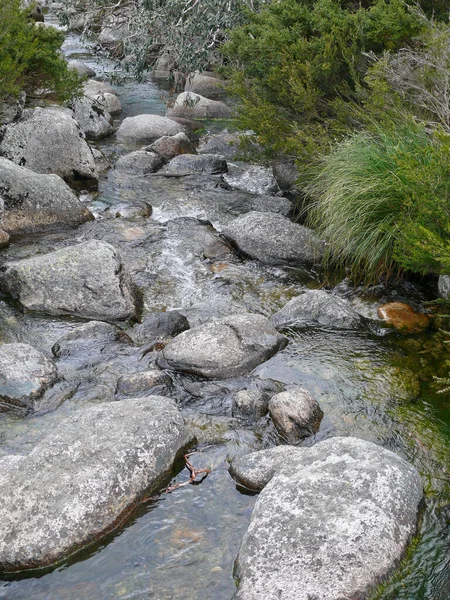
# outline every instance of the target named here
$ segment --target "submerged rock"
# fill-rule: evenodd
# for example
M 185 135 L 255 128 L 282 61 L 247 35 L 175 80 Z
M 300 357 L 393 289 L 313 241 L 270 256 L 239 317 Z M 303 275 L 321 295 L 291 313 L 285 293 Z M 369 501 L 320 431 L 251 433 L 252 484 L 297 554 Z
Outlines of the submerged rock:
M 113 246 L 104 242 L 93 240 L 49 253 L 22 260 L 7 262 L 3 268 L 2 280 L 7 291 L 27 309 L 38 311 L 53 315 L 72 315 L 90 319 L 107 320 L 125 320 L 136 315 L 135 299 L 126 278 L 119 254 Z
M 173 158 L 162 170 L 161 172 L 178 174 L 195 173 L 219 174 L 228 172 L 227 162 L 220 156 L 204 154 L 203 155 L 183 154 Z
M 274 265 L 282 265 L 287 264 L 296 266 L 305 265 L 310 265 L 321 260 L 323 253 L 323 245 L 312 230 L 292 222 L 280 214 L 265 212 L 259 212 L 253 211 L 240 216 L 230 223 L 223 231 L 224 235 L 232 241 L 245 255 L 259 260 L 264 263 Z
M 173 401 L 160 395 L 119 402 L 104 403 L 80 410 L 59 424 L 57 429 L 49 434 L 26 456 L 7 456 L 0 459 L 0 570 L 15 571 L 52 564 L 93 541 L 117 526 L 143 496 L 155 490 L 171 469 L 176 456 L 192 439 Z
M 275 326 L 281 328 L 295 326 L 293 327 L 316 325 L 321 325 L 329 327 L 344 329 L 353 329 L 361 326 L 363 319 L 351 306 L 347 301 L 322 290 L 311 290 L 305 292 L 289 301 L 284 307 L 272 316 L 271 320 Z
M 173 370 L 191 373 L 205 377 L 222 379 L 237 376 L 247 373 L 261 363 L 267 360 L 287 344 L 287 339 L 276 331 L 264 316 L 253 314 L 240 314 L 229 316 L 191 329 L 182 333 L 167 344 L 163 351 L 160 360 L 162 366 Z
M 191 92 L 182 92 L 176 99 L 174 104 L 167 112 L 167 116 L 174 117 L 182 117 L 190 119 L 224 119 L 232 117 L 232 111 L 227 105 L 222 102 L 206 98 L 198 94 Z
M 68 183 L 75 184 L 81 181 L 86 185 L 95 185 L 98 181 L 98 175 L 93 155 L 87 143 L 80 127 L 68 110 L 56 108 L 38 108 L 31 110 L 26 110 L 21 120 L 4 127 L 0 147 L 0 154 L 19 165 L 27 168 L 38 173 L 54 173 L 65 179 Z
M 131 340 L 125 332 L 116 326 L 111 324 L 100 321 L 90 321 L 61 336 L 55 343 L 52 348 L 53 354 L 58 357 L 82 355 L 86 357 L 93 354 L 99 354 L 103 353 L 107 345 L 116 342 L 131 343 Z
M 46 389 L 55 383 L 58 378 L 57 370 L 53 362 L 43 354 L 27 344 L 22 343 L 0 344 L 0 408 L 3 404 L 25 408 L 32 408 L 35 401 L 41 397 Z
M 149 144 L 163 136 L 172 136 L 183 131 L 183 127 L 171 119 L 157 115 L 145 114 L 129 117 L 124 119 L 117 132 L 117 136 L 118 140 L 129 143 L 138 144 Z
M 46 231 L 63 226 L 76 226 L 82 223 L 93 219 L 92 214 L 78 199 L 68 186 L 59 176 L 38 174 L 24 167 L 19 166 L 9 160 L 0 157 L 0 194 L 4 201 L 3 228 L 11 235 Z
M 297 443 L 306 437 L 311 436 L 319 430 L 320 424 L 323 417 L 323 413 L 317 401 L 305 390 L 301 388 L 293 388 L 275 395 L 271 398 L 268 405 L 269 412 L 277 430 L 280 434 L 289 444 L 293 444 Z
M 419 333 L 425 330 L 429 325 L 430 319 L 426 314 L 414 311 L 412 307 L 407 304 L 399 302 L 391 302 L 378 307 L 377 311 L 378 317 L 402 333 Z
M 291 466 L 280 467 L 260 495 L 254 509 L 249 527 L 243 539 L 235 565 L 235 575 L 240 584 L 235 599 L 242 600 L 308 600 L 315 598 L 326 600 L 338 600 L 342 598 L 366 598 L 369 592 L 385 577 L 401 558 L 411 537 L 416 531 L 419 504 L 423 495 L 423 487 L 418 472 L 401 457 L 377 445 L 355 438 L 332 438 L 310 448 L 290 449 L 293 458 Z M 267 464 L 261 471 L 271 470 Z

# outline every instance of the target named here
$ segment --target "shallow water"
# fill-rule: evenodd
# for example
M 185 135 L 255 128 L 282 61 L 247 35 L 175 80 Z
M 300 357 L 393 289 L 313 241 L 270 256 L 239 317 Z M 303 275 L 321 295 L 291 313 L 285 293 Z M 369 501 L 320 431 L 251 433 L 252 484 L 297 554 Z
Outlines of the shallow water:
M 188 417 L 193 412 L 229 418 L 232 394 L 246 388 L 281 389 L 285 386 L 302 385 L 315 396 L 326 413 L 318 433 L 304 442 L 305 446 L 335 435 L 357 436 L 388 447 L 414 463 L 423 476 L 427 497 L 415 549 L 390 581 L 377 592 L 376 599 L 447 600 L 450 596 L 450 402 L 432 387 L 432 374 L 441 374 L 449 352 L 443 334 L 433 333 L 407 337 L 385 330 L 376 321 L 359 331 L 336 331 L 320 328 L 288 330 L 289 346 L 244 378 L 208 383 L 193 377 L 176 375 L 172 394 Z M 250 210 L 257 194 L 268 193 L 266 172 L 238 163 L 227 178 L 228 187 L 220 177 L 160 178 L 135 178 L 110 172 L 101 179 L 99 193 L 85 198 L 88 205 L 96 208 L 97 220 L 72 231 L 19 239 L 0 254 L 0 259 L 25 257 L 93 238 L 108 241 L 119 248 L 135 283 L 143 290 L 144 313 L 180 309 L 193 325 L 227 314 L 249 311 L 270 315 L 305 287 L 319 287 L 321 275 L 303 270 L 268 267 L 230 253 L 219 260 L 205 260 L 204 247 L 220 241 L 219 231 L 234 217 Z M 191 458 L 196 467 L 212 466 L 212 473 L 201 484 L 187 486 L 166 494 L 155 494 L 155 499 L 138 508 L 123 528 L 53 569 L 0 578 L 0 599 L 64 600 L 125 598 L 186 599 L 229 599 L 234 593 L 233 563 L 256 498 L 237 489 L 227 470 L 231 456 L 280 442 L 266 419 L 256 424 L 234 419 L 213 430 L 203 423 L 197 453 Z M 57 361 L 68 387 L 45 394 L 39 414 L 29 418 L 0 412 L 0 454 L 28 451 L 69 413 L 89 404 L 113 400 L 118 375 L 153 367 L 156 355 L 153 351 L 144 357 L 137 347 L 123 343 L 102 348 L 93 342 L 81 359 L 71 356 Z M 0 328 L 2 342 L 26 341 L 50 355 L 52 345 L 64 333 L 79 325 L 81 321 L 21 313 L 7 297 L 0 302 Z M 389 300 L 406 300 L 421 307 L 429 294 L 413 286 L 396 286 L 391 289 L 355 290 L 343 282 L 334 288 L 368 318 L 376 319 L 376 305 Z M 125 108 L 122 118 L 144 112 L 164 114 L 166 93 L 150 81 L 141 85 L 130 81 L 117 89 Z M 113 218 L 120 207 L 136 205 L 144 200 L 153 207 L 152 217 Z M 64 49 L 67 55 L 76 55 L 92 66 L 99 65 L 76 36 L 70 35 Z M 116 143 L 114 136 L 97 144 L 111 158 L 131 150 Z M 181 464 L 174 471 L 174 481 L 184 481 L 188 477 Z M 115 66 L 106 62 L 105 71 Z

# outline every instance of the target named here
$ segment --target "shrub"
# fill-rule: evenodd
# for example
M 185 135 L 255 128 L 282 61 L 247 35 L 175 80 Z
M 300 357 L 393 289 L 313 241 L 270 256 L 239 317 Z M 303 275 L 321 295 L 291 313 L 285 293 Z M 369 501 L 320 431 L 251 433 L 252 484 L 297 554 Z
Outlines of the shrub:
M 25 90 L 27 94 L 44 95 L 53 94 L 57 99 L 64 100 L 68 99 L 78 91 L 80 83 L 78 76 L 67 68 L 67 64 L 59 51 L 64 38 L 62 33 L 53 28 L 39 27 L 28 17 L 29 9 L 23 11 L 20 7 L 20 0 L 1 0 L 0 9 L 0 102 L 10 97 L 17 97 L 20 91 Z
M 450 148 L 450 136 L 438 129 L 430 133 L 425 127 L 405 117 L 402 122 L 386 130 L 373 125 L 374 133 L 364 132 L 355 134 L 336 146 L 332 152 L 321 159 L 315 167 L 316 174 L 306 190 L 314 199 L 309 216 L 310 223 L 329 241 L 329 265 L 339 265 L 347 267 L 353 277 L 372 282 L 380 276 L 393 276 L 406 269 L 419 273 L 450 273 L 450 163 L 448 159 Z

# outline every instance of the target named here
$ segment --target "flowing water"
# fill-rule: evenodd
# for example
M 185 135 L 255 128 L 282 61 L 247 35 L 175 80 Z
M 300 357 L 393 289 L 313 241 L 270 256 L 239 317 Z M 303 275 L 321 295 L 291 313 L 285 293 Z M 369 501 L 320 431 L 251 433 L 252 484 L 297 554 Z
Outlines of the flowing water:
M 376 599 L 447 600 L 450 596 L 450 404 L 447 397 L 436 393 L 431 376 L 445 373 L 444 362 L 450 358 L 445 340 L 450 337 L 438 331 L 407 337 L 382 328 L 375 322 L 361 331 L 340 331 L 317 328 L 290 330 L 288 346 L 245 378 L 206 382 L 193 377 L 176 375 L 172 394 L 189 421 L 196 424 L 199 442 L 192 460 L 196 467 L 212 467 L 212 473 L 203 483 L 160 494 L 138 508 L 122 528 L 52 569 L 0 577 L 0 599 L 66 600 L 128 598 L 227 600 L 234 594 L 233 564 L 256 498 L 236 487 L 227 470 L 230 459 L 236 454 L 273 445 L 279 441 L 266 418 L 256 423 L 230 418 L 232 394 L 241 389 L 279 390 L 292 385 L 303 385 L 317 398 L 325 414 L 319 432 L 303 444 L 307 445 L 337 435 L 355 436 L 376 442 L 408 458 L 422 473 L 426 491 L 426 502 L 415 543 L 393 578 L 376 592 Z M 1 261 L 45 252 L 89 239 L 104 239 L 119 248 L 131 275 L 143 293 L 144 314 L 164 310 L 181 310 L 193 326 L 227 314 L 252 311 L 269 316 L 302 289 L 321 286 L 319 274 L 299 269 L 270 267 L 229 254 L 219 260 L 206 260 L 203 253 L 206 246 L 220 242 L 219 232 L 232 218 L 253 208 L 269 192 L 273 183 L 265 168 L 231 162 L 226 182 L 219 176 L 194 176 L 182 178 L 139 178 L 110 171 L 102 177 L 98 194 L 81 196 L 98 218 L 73 231 L 16 239 L 0 256 Z M 114 399 L 117 376 L 154 366 L 156 352 L 144 353 L 134 346 L 120 343 L 105 346 L 91 342 L 82 357 L 61 357 L 57 362 L 65 381 L 45 395 L 35 416 L 0 413 L 0 454 L 25 453 L 70 413 L 87 405 Z M 51 356 L 51 346 L 64 333 L 78 326 L 81 321 L 23 313 L 6 297 L 0 300 L 0 334 L 2 342 L 25 341 Z M 420 307 L 433 293 L 410 284 L 399 284 L 389 289 L 355 290 L 343 281 L 333 291 L 350 300 L 357 310 L 373 320 L 377 305 L 388 300 L 403 300 Z M 128 81 L 117 89 L 125 110 L 119 119 L 142 113 L 164 114 L 168 93 L 152 82 L 138 83 Z M 90 56 L 79 37 L 69 34 L 64 47 L 65 55 L 79 58 L 99 71 L 111 72 L 115 65 Z M 114 136 L 96 144 L 112 162 L 131 149 L 117 143 Z M 173 472 L 172 482 L 187 480 L 181 463 Z M 142 204 L 152 206 L 152 217 L 145 216 Z

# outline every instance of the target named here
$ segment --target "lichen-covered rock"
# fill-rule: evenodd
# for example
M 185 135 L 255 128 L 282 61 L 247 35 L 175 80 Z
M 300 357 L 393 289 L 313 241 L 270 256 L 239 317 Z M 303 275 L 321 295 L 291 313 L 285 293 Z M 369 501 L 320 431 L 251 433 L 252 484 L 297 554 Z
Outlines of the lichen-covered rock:
M 55 108 L 37 108 L 33 110 L 25 110 L 23 118 L 19 121 L 5 126 L 2 131 L 2 138 L 0 144 L 0 154 L 19 165 L 40 173 L 47 174 L 51 173 L 59 175 L 69 183 L 75 184 L 82 181 L 84 185 L 95 185 L 98 181 L 98 175 L 93 155 L 87 143 L 83 132 L 68 110 Z
M 197 154 L 195 147 L 186 135 L 186 134 L 182 132 L 172 136 L 163 136 L 147 147 L 143 148 L 143 150 L 155 152 L 166 162 L 167 162 L 176 156 L 186 154 Z
M 226 173 L 228 170 L 227 162 L 220 156 L 204 154 L 200 155 L 187 154 L 183 154 L 173 158 L 162 170 L 161 172 L 179 174 L 202 173 L 211 174 L 217 174 Z
M 0 344 L 0 405 L 13 406 L 24 408 L 33 408 L 34 402 L 42 396 L 45 390 L 51 386 L 58 378 L 57 370 L 53 362 L 43 354 L 27 344 L 22 343 Z
M 236 218 L 224 229 L 223 234 L 233 242 L 241 252 L 248 256 L 259 260 L 264 263 L 274 265 L 282 265 L 286 264 L 300 266 L 307 266 L 320 261 L 323 255 L 323 245 L 312 230 L 292 222 L 280 214 L 252 211 Z
M 191 437 L 173 401 L 159 395 L 119 402 L 104 403 L 79 410 L 62 422 L 26 456 L 6 456 L 0 459 L 0 570 L 15 571 L 52 564 L 114 528 L 143 495 L 151 493 L 170 471 L 177 455 L 190 442 Z
M 167 116 L 176 117 L 182 117 L 190 119 L 215 119 L 213 118 L 224 119 L 232 117 L 232 111 L 227 105 L 222 102 L 206 98 L 198 94 L 191 92 L 182 92 L 176 99 L 172 107 L 168 109 Z
M 145 114 L 129 117 L 124 119 L 117 132 L 117 138 L 121 141 L 134 144 L 149 144 L 163 136 L 170 136 L 175 135 L 183 131 L 183 127 L 171 119 L 157 115 Z
M 6 290 L 27 309 L 54 315 L 72 315 L 90 319 L 107 320 L 123 320 L 133 317 L 136 313 L 135 299 L 129 285 L 117 250 L 108 243 L 92 240 L 46 254 L 16 261 L 7 262 L 2 269 L 2 281 Z
M 143 175 L 155 172 L 162 166 L 163 162 L 160 156 L 154 152 L 150 152 L 139 150 L 138 151 L 132 152 L 120 158 L 117 162 L 115 168 L 118 171 L 139 175 Z
M 94 99 L 84 97 L 74 101 L 72 106 L 74 118 L 79 124 L 88 139 L 101 139 L 113 133 L 112 120 L 111 115 Z
M 243 539 L 235 565 L 235 576 L 240 581 L 235 600 L 309 600 L 314 597 L 323 600 L 339 600 L 343 598 L 366 598 L 371 590 L 385 577 L 401 558 L 411 537 L 416 531 L 419 504 L 423 495 L 422 483 L 416 469 L 399 456 L 377 445 L 355 438 L 334 438 L 317 444 L 311 448 L 291 449 L 294 457 L 292 467 L 287 466 L 276 473 L 261 493 L 255 506 L 249 527 Z
M 233 399 L 232 412 L 233 417 L 240 416 L 254 418 L 259 418 L 267 414 L 268 411 L 269 397 L 265 392 L 257 390 L 242 390 L 237 393 Z
M 5 158 L 0 157 L 0 194 L 4 202 L 3 222 L 2 227 L 11 235 L 46 231 L 63 226 L 76 226 L 82 223 L 93 219 L 92 214 L 79 200 L 63 180 L 57 175 L 49 175 L 39 174 L 20 166 Z
M 205 377 L 222 379 L 237 376 L 247 373 L 261 363 L 267 360 L 287 344 L 287 339 L 276 331 L 264 316 L 253 314 L 240 314 L 229 316 L 191 329 L 182 333 L 169 342 L 162 352 L 160 360 L 161 366 L 177 371 L 191 373 Z
M 301 388 L 293 388 L 272 396 L 268 405 L 269 413 L 276 428 L 280 434 L 289 444 L 293 444 L 297 443 L 306 437 L 310 436 L 317 432 L 323 417 L 323 413 L 317 401 L 305 390 Z
M 284 307 L 272 316 L 271 320 L 277 328 L 319 325 L 335 328 L 352 329 L 360 327 L 362 323 L 363 319 L 351 306 L 348 301 L 321 290 L 309 290 L 305 292 L 289 301 Z

